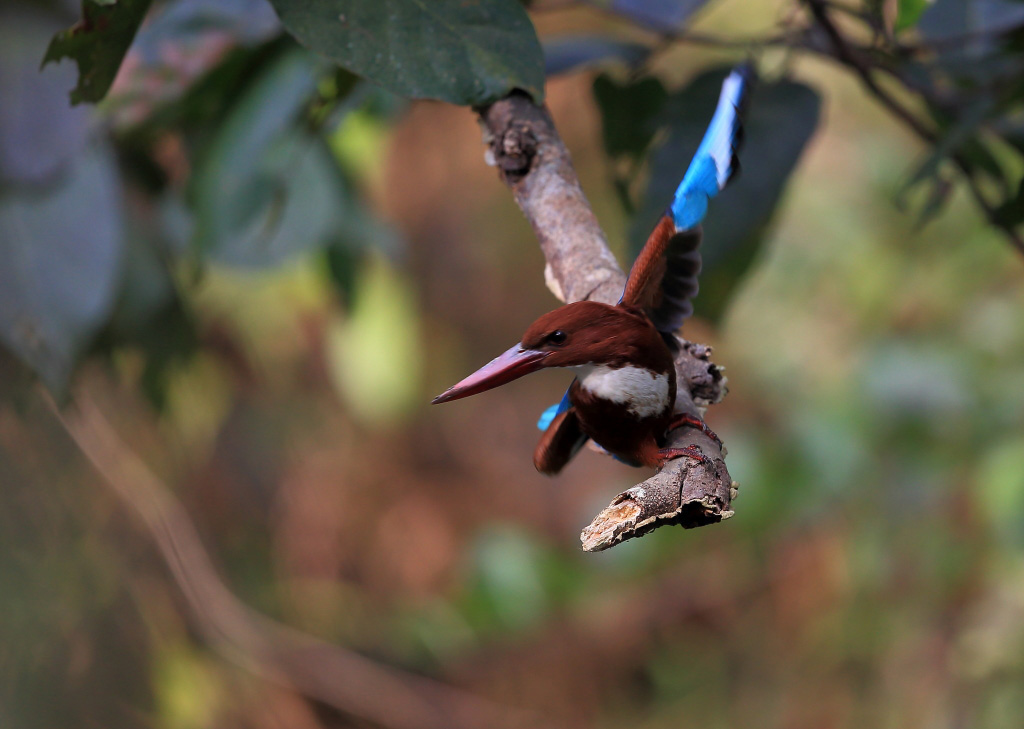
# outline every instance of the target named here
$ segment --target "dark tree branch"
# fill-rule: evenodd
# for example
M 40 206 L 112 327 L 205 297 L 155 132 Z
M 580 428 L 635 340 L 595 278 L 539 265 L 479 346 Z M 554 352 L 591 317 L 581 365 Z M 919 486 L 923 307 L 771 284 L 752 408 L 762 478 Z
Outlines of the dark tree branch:
M 937 133 L 928 127 L 894 96 L 880 86 L 875 79 L 871 62 L 849 43 L 832 20 L 825 0 L 806 0 L 815 20 L 829 38 L 835 50 L 835 56 L 838 61 L 855 72 L 866 89 L 921 139 L 934 146 L 940 141 Z M 1002 222 L 995 207 L 987 200 L 978 182 L 972 174 L 970 165 L 961 153 L 954 152 L 950 157 L 962 173 L 972 195 L 991 225 L 1003 231 L 1010 243 L 1024 256 L 1024 236 L 1012 227 Z
M 513 95 L 479 111 L 488 150 L 487 161 L 498 167 L 502 178 L 533 227 L 547 262 L 545 276 L 549 288 L 561 301 L 594 300 L 615 304 L 623 291 L 625 276 L 608 248 L 606 239 L 581 189 L 568 153 L 546 109 L 535 106 L 525 95 Z M 686 457 L 672 461 L 654 476 L 617 496 L 582 533 L 581 540 L 585 551 L 599 551 L 667 524 L 695 527 L 718 522 L 732 515 L 730 507 L 736 488 L 725 465 L 723 449 L 696 429 L 684 428 L 670 434 L 670 447 L 697 446 L 713 462 L 711 468 Z M 707 406 L 719 402 L 726 392 L 725 381 L 718 368 L 710 360 L 710 348 L 684 341 L 675 365 L 679 387 L 675 411 L 702 417 Z
M 808 52 L 839 63 L 855 73 L 869 92 L 898 119 L 923 141 L 935 147 L 940 141 L 939 134 L 876 81 L 875 72 L 880 71 L 892 77 L 934 106 L 941 101 L 934 92 L 904 75 L 890 63 L 872 58 L 868 49 L 861 48 L 847 39 L 832 20 L 831 13 L 841 13 L 870 25 L 876 20 L 870 15 L 848 6 L 824 0 L 805 0 L 815 23 L 811 26 L 800 25 L 773 36 L 732 39 L 682 30 L 676 32 L 665 30 L 657 31 L 661 42 L 654 52 L 676 42 L 709 47 L 751 49 L 779 47 Z M 962 153 L 954 152 L 949 156 L 962 175 L 970 193 L 990 224 L 1002 232 L 1014 248 L 1024 256 L 1024 235 L 1015 227 L 1004 222 L 994 204 L 988 200 L 966 157 Z M 897 54 L 932 52 L 940 48 L 955 47 L 980 39 L 999 37 L 1020 26 L 1005 26 L 997 28 L 914 45 L 898 44 L 892 50 Z M 594 5 L 593 9 L 621 18 L 630 18 L 628 13 Z M 817 25 L 829 39 L 826 45 L 817 40 L 809 31 Z

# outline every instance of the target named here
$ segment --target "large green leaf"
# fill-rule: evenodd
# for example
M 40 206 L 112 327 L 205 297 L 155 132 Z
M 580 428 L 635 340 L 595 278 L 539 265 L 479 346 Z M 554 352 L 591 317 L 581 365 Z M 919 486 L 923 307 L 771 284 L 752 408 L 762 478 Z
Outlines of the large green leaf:
M 291 0 L 271 0 L 287 30 L 303 44 L 349 70 L 399 94 L 415 98 L 432 98 L 464 105 L 478 105 L 491 102 L 517 88 L 526 91 L 538 102 L 543 98 L 544 70 L 543 53 L 529 18 L 518 0 Z
M 668 98 L 668 93 L 659 79 L 650 76 L 620 84 L 607 74 L 603 74 L 594 79 L 593 92 L 601 114 L 604 148 L 610 156 L 640 157 L 644 154 L 658 129 L 660 115 Z
M 953 45 L 965 55 L 977 55 L 990 49 L 995 43 L 999 31 L 1012 29 L 1024 21 L 1024 6 L 1018 0 L 936 0 L 922 14 L 917 27 L 929 41 L 938 41 L 953 38 L 969 39 L 969 43 Z
M 119 277 L 118 291 L 107 324 L 98 335 L 90 354 L 108 355 L 119 350 L 127 349 L 142 356 L 143 366 L 139 383 L 153 405 L 161 409 L 167 404 L 168 386 L 171 375 L 199 349 L 199 338 L 196 323 L 186 303 L 180 295 L 172 273 L 176 254 L 164 228 L 167 216 L 165 211 L 172 206 L 172 198 L 168 198 L 153 206 L 130 206 L 126 208 L 125 228 L 126 232 Z M 130 190 L 129 198 L 142 193 L 139 189 Z
M 197 78 L 175 98 L 162 100 L 132 125 L 127 136 L 131 143 L 141 140 L 151 140 L 169 132 L 183 134 L 194 149 L 199 150 L 216 134 L 231 110 L 248 88 L 250 82 L 259 75 L 280 56 L 283 48 L 296 46 L 292 39 L 283 37 L 252 47 L 236 47 L 225 53 L 218 63 Z
M 71 101 L 75 104 L 82 102 L 98 102 L 105 96 L 114 80 L 123 59 L 150 5 L 152 0 L 82 0 L 82 20 L 53 38 L 43 60 L 43 64 L 67 58 L 73 59 L 79 67 L 79 81 L 77 87 L 71 91 Z
M 61 24 L 46 15 L 17 6 L 0 11 L 0 184 L 45 183 L 57 176 L 86 145 L 90 110 L 86 108 L 69 109 L 66 94 L 67 88 L 74 83 L 75 69 L 68 64 L 52 66 L 41 71 L 38 66 L 38 50 Z
M 1005 45 L 1011 32 L 1024 24 L 1024 4 L 1016 0 L 936 0 L 922 15 L 916 27 L 926 42 L 934 44 L 938 51 L 930 67 L 942 76 L 940 89 L 948 96 L 950 85 L 995 94 L 1001 85 L 999 79 L 1017 79 L 1022 75 L 1020 53 L 1006 51 Z M 944 109 L 944 113 L 954 112 L 956 104 Z
M 697 313 L 714 318 L 722 313 L 733 289 L 756 255 L 764 232 L 784 190 L 785 184 L 818 123 L 821 99 L 814 90 L 801 83 L 786 80 L 756 87 L 749 104 L 745 126 L 744 145 L 739 154 L 741 173 L 711 204 L 704 225 L 704 240 L 702 246 L 703 269 L 700 280 L 701 292 L 695 302 Z M 671 98 L 666 109 L 670 132 L 664 144 L 654 152 L 650 180 L 645 200 L 632 231 L 633 242 L 638 246 L 645 240 L 655 222 L 663 213 L 688 166 L 712 115 L 726 69 L 701 74 L 693 83 Z
M 1008 197 L 996 210 L 995 217 L 999 224 L 1009 229 L 1012 229 L 1024 223 L 1024 179 L 1021 179 L 1016 194 Z
M 74 69 L 67 65 L 38 70 L 38 50 L 58 26 L 50 18 L 27 11 L 9 8 L 0 13 L 0 259 L 0 343 L 33 369 L 52 390 L 63 390 L 76 358 L 106 319 L 112 304 L 123 244 L 121 187 L 112 151 L 104 145 L 87 146 L 89 110 L 70 108 L 64 93 L 74 77 Z
M 598 65 L 605 65 L 611 61 L 618 61 L 632 67 L 636 66 L 650 55 L 651 51 L 649 47 L 643 44 L 611 38 L 601 35 L 573 34 L 545 38 L 543 45 L 545 64 L 545 71 L 548 76 L 578 71 Z
M 641 163 L 662 122 L 661 115 L 669 95 L 659 79 L 649 76 L 638 79 L 631 79 L 621 84 L 607 74 L 602 74 L 595 79 L 593 86 L 594 96 L 601 114 L 603 139 L 605 150 L 614 163 L 625 160 L 628 164 L 613 164 L 612 183 L 626 211 L 632 215 L 636 208 L 631 191 L 638 173 L 643 169 Z
M 120 185 L 111 153 L 104 148 L 93 147 L 69 169 L 59 182 L 44 189 L 8 190 L 0 199 L 0 320 L 0 340 L 35 370 L 52 390 L 64 389 L 76 356 L 107 317 L 113 302 L 122 248 Z
M 197 166 L 190 193 L 196 220 L 195 243 L 198 250 L 213 260 L 241 267 L 270 267 L 299 252 L 324 245 L 335 233 L 350 207 L 348 193 L 325 141 L 303 129 L 303 114 L 317 89 L 318 65 L 306 51 L 296 48 L 283 54 L 247 88 L 209 145 L 209 149 Z
M 911 176 L 906 184 L 907 189 L 924 180 L 933 178 L 939 172 L 942 162 L 957 153 L 970 174 L 985 174 L 995 183 L 1001 185 L 1005 193 L 1010 183 L 999 161 L 982 138 L 978 135 L 979 126 L 995 114 L 995 102 L 984 96 L 958 110 L 959 117 L 951 122 L 941 117 L 941 137 L 930 151 L 925 160 Z

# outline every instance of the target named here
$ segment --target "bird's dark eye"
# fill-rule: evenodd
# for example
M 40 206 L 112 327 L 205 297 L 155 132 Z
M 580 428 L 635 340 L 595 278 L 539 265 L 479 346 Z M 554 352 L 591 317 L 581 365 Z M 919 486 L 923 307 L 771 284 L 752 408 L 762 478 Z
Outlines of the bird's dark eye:
M 559 345 L 563 344 L 567 340 L 567 335 L 564 331 L 556 330 L 547 336 L 547 341 L 552 344 Z

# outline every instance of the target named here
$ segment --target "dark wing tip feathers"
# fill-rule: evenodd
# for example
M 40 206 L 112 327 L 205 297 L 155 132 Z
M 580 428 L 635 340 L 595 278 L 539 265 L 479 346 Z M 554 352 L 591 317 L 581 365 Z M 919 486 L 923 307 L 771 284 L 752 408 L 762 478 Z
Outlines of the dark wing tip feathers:
M 661 277 L 660 286 L 661 292 L 657 304 L 648 310 L 648 314 L 657 329 L 664 334 L 672 349 L 674 342 L 672 335 L 693 312 L 692 301 L 698 290 L 698 276 L 701 266 L 699 247 L 701 235 L 700 226 L 687 230 L 679 230 L 667 240 L 662 252 L 665 257 L 665 270 Z M 730 167 L 726 185 L 740 175 L 741 167 L 738 156 L 745 136 L 743 122 L 753 88 L 757 80 L 757 74 L 752 63 L 747 62 L 735 68 L 733 73 L 740 76 L 742 83 L 738 97 L 734 102 L 736 113 L 732 131 Z M 673 209 L 670 203 L 664 216 L 673 220 Z M 630 274 L 630 280 L 636 271 L 636 262 Z
M 733 72 L 737 74 L 741 77 L 748 89 L 758 82 L 758 75 L 755 67 L 752 61 L 748 60 L 733 68 Z M 749 94 L 744 94 L 745 98 Z
M 748 61 L 735 68 L 733 72 L 739 75 L 743 82 L 743 87 L 737 101 L 734 105 L 736 113 L 732 137 L 732 154 L 730 162 L 730 169 L 726 184 L 730 183 L 739 176 L 741 169 L 738 153 L 742 149 L 745 138 L 745 128 L 743 123 L 750 101 L 751 95 L 758 78 L 754 66 Z
M 546 475 L 555 475 L 561 471 L 584 445 L 587 439 L 581 429 L 575 408 L 570 408 L 557 415 L 548 428 L 542 435 L 535 449 L 534 456 L 534 465 L 537 470 Z
M 701 269 L 701 259 L 698 248 L 701 236 L 698 228 L 695 235 L 686 235 L 681 231 L 673 237 L 665 252 L 667 267 L 662 283 L 662 299 L 659 305 L 649 312 L 652 321 L 665 338 L 671 350 L 675 351 L 675 339 L 672 335 L 693 312 L 692 300 L 698 292 L 698 275 Z M 734 102 L 736 113 L 732 131 L 730 166 L 726 184 L 730 183 L 742 173 L 738 154 L 744 142 L 745 131 L 743 122 L 757 78 L 757 73 L 752 63 L 748 61 L 735 68 L 733 72 L 739 75 L 742 83 L 738 97 Z M 671 215 L 671 205 L 667 214 Z
M 739 147 L 739 143 L 738 141 L 734 148 L 733 154 L 730 163 L 730 169 L 729 176 L 726 183 L 729 184 L 739 176 L 742 170 L 738 155 Z

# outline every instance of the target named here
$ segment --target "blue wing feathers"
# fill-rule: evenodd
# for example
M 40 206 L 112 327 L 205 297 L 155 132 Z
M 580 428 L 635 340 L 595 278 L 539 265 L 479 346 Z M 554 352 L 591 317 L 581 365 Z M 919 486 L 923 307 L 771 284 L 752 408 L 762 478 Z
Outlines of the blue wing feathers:
M 549 407 L 544 411 L 537 422 L 537 426 L 539 430 L 544 431 L 548 429 L 555 418 L 563 412 L 567 411 L 570 407 L 569 392 L 568 387 L 560 402 Z
M 544 410 L 537 423 L 537 428 L 542 431 L 546 431 L 558 414 L 559 403 L 556 403 Z
M 669 212 L 678 232 L 689 231 L 697 227 L 706 214 L 709 200 L 720 192 L 739 169 L 737 151 L 742 137 L 741 118 L 755 75 L 752 67 L 745 65 L 734 70 L 724 81 L 715 112 L 700 145 L 675 194 Z M 675 302 L 676 315 L 664 331 L 672 331 L 680 325 L 678 313 L 682 310 L 682 319 L 688 314 L 684 306 L 696 291 L 695 278 L 700 263 L 698 257 L 695 264 L 690 261 L 691 272 L 686 280 L 693 279 L 692 291 L 676 292 L 682 303 Z M 538 429 L 546 432 L 556 418 L 571 407 L 568 388 L 560 402 L 547 408 L 537 422 Z M 683 253 L 692 253 L 700 239 L 697 232 L 694 244 Z
M 753 69 L 749 66 L 743 66 L 733 71 L 724 81 L 716 110 L 702 141 L 675 194 L 669 211 L 678 230 L 688 230 L 697 226 L 706 214 L 709 199 L 723 189 L 738 169 L 736 153 L 741 139 L 741 115 L 753 81 Z

